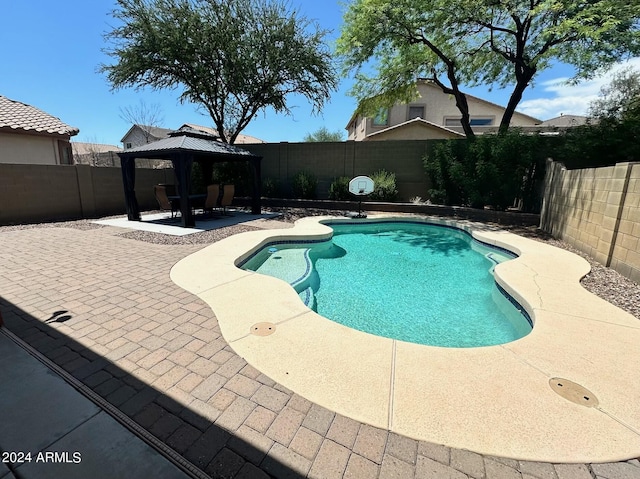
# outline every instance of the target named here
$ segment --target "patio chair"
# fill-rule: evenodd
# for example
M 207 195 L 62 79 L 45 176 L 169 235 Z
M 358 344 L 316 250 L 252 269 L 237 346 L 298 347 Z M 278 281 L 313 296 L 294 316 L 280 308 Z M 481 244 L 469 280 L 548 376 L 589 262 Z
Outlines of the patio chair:
M 222 208 L 223 215 L 232 216 L 228 213 L 226 213 L 226 207 L 231 205 L 235 192 L 235 186 L 232 184 L 224 184 L 223 187 L 223 191 L 219 206 Z
M 171 211 L 171 218 L 177 217 L 178 206 L 175 201 L 170 201 L 167 195 L 166 186 L 162 185 L 154 185 L 154 192 L 156 200 L 157 200 L 161 210 L 166 211 Z
M 212 184 L 207 186 L 207 195 L 204 203 L 203 210 L 204 213 L 209 212 L 213 213 L 214 209 L 219 206 L 220 188 L 220 184 Z

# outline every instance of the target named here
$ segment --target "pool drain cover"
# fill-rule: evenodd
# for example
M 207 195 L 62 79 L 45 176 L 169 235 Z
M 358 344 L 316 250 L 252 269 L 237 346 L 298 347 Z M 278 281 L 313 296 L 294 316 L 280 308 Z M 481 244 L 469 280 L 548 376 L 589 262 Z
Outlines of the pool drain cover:
M 250 330 L 251 334 L 259 336 L 266 336 L 270 335 L 274 333 L 276 328 L 275 324 L 267 322 L 260 322 L 262 323 L 257 323 L 251 326 Z
M 565 399 L 580 405 L 588 407 L 594 407 L 598 406 L 599 402 L 596 396 L 592 392 L 580 385 L 567 379 L 559 378 L 551 378 L 549 382 L 550 387 L 558 394 Z

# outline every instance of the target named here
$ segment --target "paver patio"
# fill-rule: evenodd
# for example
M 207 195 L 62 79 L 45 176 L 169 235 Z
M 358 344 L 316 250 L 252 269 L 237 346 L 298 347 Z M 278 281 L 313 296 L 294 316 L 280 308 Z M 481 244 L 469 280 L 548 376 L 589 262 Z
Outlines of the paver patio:
M 205 245 L 157 245 L 117 236 L 125 230 L 108 227 L 83 230 L 65 227 L 0 231 L 0 310 L 7 328 L 79 380 L 211 477 L 261 478 L 266 477 L 361 478 L 509 478 L 606 479 L 640 478 L 639 460 L 609 464 L 545 464 L 490 457 L 406 438 L 344 417 L 312 403 L 269 379 L 237 356 L 220 335 L 215 315 L 206 304 L 173 283 L 168 275 L 172 265 Z

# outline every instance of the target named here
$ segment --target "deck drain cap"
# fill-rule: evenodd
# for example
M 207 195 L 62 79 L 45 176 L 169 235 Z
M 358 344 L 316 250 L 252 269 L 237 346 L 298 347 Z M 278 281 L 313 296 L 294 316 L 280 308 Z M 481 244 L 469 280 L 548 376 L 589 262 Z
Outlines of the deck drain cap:
M 250 330 L 251 334 L 259 336 L 267 336 L 272 334 L 275 332 L 276 328 L 275 324 L 268 322 L 260 322 L 262 323 L 257 323 L 251 326 Z
M 580 385 L 567 379 L 559 378 L 553 378 L 549 380 L 550 388 L 565 399 L 580 405 L 588 407 L 594 407 L 598 406 L 599 402 L 596 396 L 592 392 Z

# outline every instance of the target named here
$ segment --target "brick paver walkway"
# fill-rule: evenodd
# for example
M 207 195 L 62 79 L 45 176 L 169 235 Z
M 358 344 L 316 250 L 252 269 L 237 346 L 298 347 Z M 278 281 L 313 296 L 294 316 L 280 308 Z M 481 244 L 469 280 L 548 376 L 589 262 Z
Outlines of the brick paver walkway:
M 552 464 L 525 462 L 486 456 L 410 439 L 346 418 L 306 400 L 269 379 L 234 353 L 221 336 L 214 313 L 201 301 L 172 283 L 168 275 L 173 264 L 203 246 L 177 246 L 157 245 L 119 237 L 120 230 L 113 228 L 82 230 L 70 228 L 39 228 L 0 232 L 0 309 L 7 327 L 213 478 L 309 477 L 314 478 L 441 478 L 606 479 L 640 478 L 639 460 L 608 464 Z

